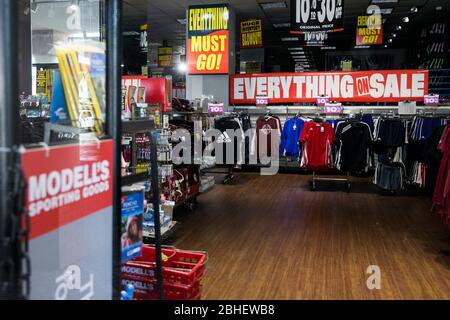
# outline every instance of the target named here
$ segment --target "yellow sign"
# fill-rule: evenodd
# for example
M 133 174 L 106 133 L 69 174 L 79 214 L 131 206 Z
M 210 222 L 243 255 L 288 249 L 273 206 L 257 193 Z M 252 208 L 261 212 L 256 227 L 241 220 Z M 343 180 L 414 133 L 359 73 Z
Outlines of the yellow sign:
M 200 5 L 190 6 L 188 10 L 188 27 L 187 54 L 188 74 L 227 74 L 229 71 L 229 36 L 228 25 L 229 13 L 228 4 L 218 4 L 216 5 Z
M 253 20 L 242 21 L 240 24 L 241 44 L 241 48 L 257 48 L 263 46 L 262 25 L 262 19 L 257 19 Z
M 382 15 L 372 15 L 370 16 L 358 16 L 357 23 L 356 45 L 366 45 L 383 44 L 383 36 Z
M 173 59 L 173 51 L 172 47 L 159 47 L 158 50 L 158 67 L 172 67 Z

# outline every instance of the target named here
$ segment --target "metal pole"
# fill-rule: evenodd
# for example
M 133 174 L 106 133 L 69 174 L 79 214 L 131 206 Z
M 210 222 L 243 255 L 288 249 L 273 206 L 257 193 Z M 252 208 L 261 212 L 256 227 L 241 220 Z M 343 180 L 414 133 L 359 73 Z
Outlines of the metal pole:
M 121 123 L 121 80 L 122 40 L 121 34 L 122 16 L 122 1 L 118 0 L 106 0 L 106 18 L 107 62 L 107 133 L 114 141 L 113 195 L 113 262 L 112 271 L 113 299 L 120 300 L 121 245 L 120 239 L 121 235 L 121 214 L 120 210 L 121 188 L 121 132 L 122 128 Z
M 18 144 L 20 127 L 18 89 L 18 70 L 17 25 L 18 13 L 16 0 L 3 0 L 0 7 L 0 125 L 0 298 L 19 299 L 22 291 L 18 279 L 21 273 L 21 260 L 17 255 L 17 251 L 20 244 L 14 243 L 14 233 L 12 221 L 14 213 L 13 198 L 13 176 L 11 172 L 13 158 L 11 149 Z
M 151 168 L 152 190 L 152 199 L 154 214 L 155 240 L 155 251 L 156 271 L 157 285 L 158 299 L 162 301 L 164 296 L 163 293 L 162 268 L 161 243 L 161 231 L 160 220 L 159 207 L 160 203 L 159 184 L 158 168 L 157 155 L 157 144 L 158 140 L 156 131 L 152 131 L 151 150 Z

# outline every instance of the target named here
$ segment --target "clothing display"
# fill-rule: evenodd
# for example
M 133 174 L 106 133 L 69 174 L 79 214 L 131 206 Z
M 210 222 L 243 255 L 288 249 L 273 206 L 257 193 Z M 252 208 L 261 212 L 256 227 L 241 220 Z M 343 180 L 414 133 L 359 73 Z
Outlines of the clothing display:
M 382 189 L 390 191 L 395 191 L 400 190 L 404 188 L 404 179 L 405 173 L 403 164 L 399 163 L 395 163 L 389 164 L 379 163 L 376 168 L 374 179 L 375 184 Z
M 236 164 L 242 164 L 244 160 L 244 152 L 245 141 L 244 132 L 241 119 L 236 116 L 227 116 L 223 117 L 215 118 L 214 125 L 215 129 L 219 130 L 221 134 L 215 141 L 220 151 L 215 150 L 216 162 L 218 164 L 225 164 L 229 165 Z M 234 149 L 229 149 L 233 142 Z M 226 150 L 233 150 L 233 155 L 228 151 Z
M 367 171 L 371 161 L 371 152 L 372 136 L 369 125 L 365 122 L 361 122 L 355 119 L 350 119 L 341 122 L 337 125 L 336 132 L 336 136 L 338 153 L 336 157 L 336 166 L 339 170 L 355 172 Z
M 335 141 L 335 135 L 332 126 L 328 123 L 316 121 L 305 122 L 299 141 L 302 145 L 301 163 L 301 167 L 307 168 L 313 170 L 325 170 L 331 167 L 333 163 L 331 151 L 331 146 Z
M 267 115 L 258 118 L 256 122 L 255 135 L 253 136 L 252 147 L 252 155 L 256 155 L 259 161 L 265 157 L 278 157 L 278 153 L 280 149 L 281 131 L 281 122 L 279 118 L 271 115 Z
M 300 153 L 299 137 L 302 131 L 305 120 L 301 118 L 296 116 L 296 117 L 290 119 L 285 122 L 281 136 L 280 151 L 280 156 L 299 157 Z
M 439 144 L 438 149 L 442 152 L 443 156 L 438 174 L 436 185 L 433 197 L 433 202 L 435 205 L 437 211 L 443 218 L 445 223 L 450 227 L 450 125 L 447 125 L 444 130 Z

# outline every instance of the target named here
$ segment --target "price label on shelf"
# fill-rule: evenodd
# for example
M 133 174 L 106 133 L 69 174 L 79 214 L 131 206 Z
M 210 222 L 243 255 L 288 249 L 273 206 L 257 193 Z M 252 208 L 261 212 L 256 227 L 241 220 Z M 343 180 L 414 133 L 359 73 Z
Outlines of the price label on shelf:
M 214 103 L 209 103 L 208 106 L 208 112 L 211 114 L 223 114 L 224 112 L 224 104 L 222 103 L 212 104 Z
M 439 95 L 425 95 L 424 98 L 424 104 L 427 105 L 438 105 L 439 103 Z
M 340 103 L 326 103 L 324 106 L 324 113 L 329 114 L 341 114 L 343 109 L 342 104 Z
M 268 105 L 269 101 L 268 97 L 257 97 L 256 100 L 256 106 L 266 106 Z
M 316 100 L 316 104 L 319 106 L 323 106 L 328 103 L 329 103 L 329 97 L 317 97 Z
M 313 32 L 322 31 L 330 32 L 341 31 L 343 30 L 343 16 L 344 0 L 291 0 L 291 32 L 294 33 Z

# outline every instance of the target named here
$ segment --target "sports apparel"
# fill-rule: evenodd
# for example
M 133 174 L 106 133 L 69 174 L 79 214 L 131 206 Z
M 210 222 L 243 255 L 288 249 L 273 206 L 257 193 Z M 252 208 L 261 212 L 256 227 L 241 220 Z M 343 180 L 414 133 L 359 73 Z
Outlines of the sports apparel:
M 387 147 L 400 147 L 405 144 L 406 136 L 406 129 L 405 124 L 403 120 L 399 119 L 380 118 L 377 122 L 375 128 L 375 139 L 383 145 Z
M 301 134 L 299 140 L 303 144 L 302 151 L 301 166 L 313 170 L 324 170 L 329 168 L 332 164 L 331 146 L 335 141 L 334 130 L 330 124 L 323 122 L 310 121 L 305 123 Z
M 444 130 L 442 137 L 439 144 L 438 149 L 442 152 L 443 156 L 440 167 L 433 197 L 433 201 L 436 207 L 437 211 L 443 218 L 446 224 L 450 227 L 450 125 L 447 125 Z
M 222 156 L 217 152 L 215 152 L 216 160 L 216 164 L 227 164 L 231 165 L 236 164 L 242 164 L 243 160 L 243 150 L 245 141 L 244 134 L 241 123 L 239 118 L 229 117 L 224 117 L 220 118 L 216 118 L 214 122 L 214 127 L 221 132 L 220 136 L 216 138 L 215 142 L 218 149 L 222 150 Z M 232 156 L 228 153 L 232 151 L 234 153 Z
M 376 168 L 374 179 L 374 183 L 382 189 L 391 191 L 395 191 L 403 189 L 404 185 L 404 180 L 405 172 L 403 164 L 397 163 L 389 164 L 379 163 Z
M 290 119 L 285 122 L 281 136 L 280 153 L 283 156 L 298 157 L 300 153 L 299 138 L 302 131 L 303 127 L 305 121 L 303 119 L 296 117 Z
M 281 129 L 281 122 L 278 117 L 268 116 L 263 117 L 259 117 L 256 122 L 256 129 L 254 137 L 253 135 L 252 148 L 252 154 L 255 155 L 255 151 L 258 159 L 262 159 L 262 157 L 272 157 L 279 156 L 275 153 L 278 153 L 280 147 Z
M 370 151 L 372 140 L 372 135 L 368 124 L 352 119 L 338 123 L 336 130 L 336 139 L 338 142 L 338 152 L 336 162 L 337 168 L 344 171 L 349 171 L 356 172 L 367 171 L 370 163 L 371 155 Z

